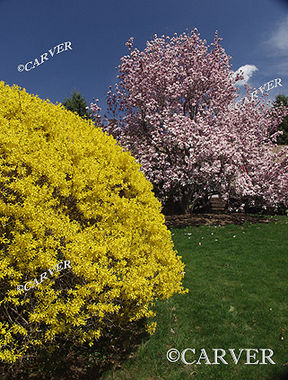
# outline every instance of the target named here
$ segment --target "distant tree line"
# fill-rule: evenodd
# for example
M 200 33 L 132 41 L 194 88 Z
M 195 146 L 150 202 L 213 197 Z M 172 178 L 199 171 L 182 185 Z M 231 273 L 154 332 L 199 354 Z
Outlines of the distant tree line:
M 286 116 L 280 124 L 279 123 L 278 130 L 283 132 L 283 134 L 277 137 L 277 144 L 282 145 L 288 145 L 288 116 Z M 274 106 L 277 107 L 278 107 L 282 104 L 281 103 L 288 107 L 288 97 L 284 95 L 278 95 L 275 100 L 274 102 Z
M 82 118 L 86 119 L 90 118 L 90 114 L 89 113 L 87 104 L 85 100 L 78 91 L 74 91 L 71 97 L 64 100 L 62 104 L 63 104 L 66 109 L 79 114 Z

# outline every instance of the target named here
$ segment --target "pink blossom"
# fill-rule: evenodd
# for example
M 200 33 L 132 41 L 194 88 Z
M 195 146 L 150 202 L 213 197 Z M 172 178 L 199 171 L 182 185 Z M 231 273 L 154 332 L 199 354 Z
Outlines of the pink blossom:
M 96 103 L 90 105 L 98 125 L 114 136 L 123 147 L 131 151 L 134 156 L 142 165 L 141 169 L 152 183 L 156 195 L 163 204 L 180 201 L 185 211 L 190 204 L 193 209 L 203 206 L 212 194 L 218 193 L 228 201 L 229 210 L 252 206 L 264 208 L 276 208 L 282 204 L 287 205 L 288 183 L 288 156 L 287 147 L 275 154 L 272 149 L 276 143 L 276 128 L 288 110 L 283 108 L 274 109 L 262 99 L 252 100 L 247 86 L 247 96 L 250 101 L 236 104 L 238 93 L 235 84 L 241 75 L 234 76 L 230 63 L 230 57 L 220 45 L 217 31 L 213 43 L 209 44 L 201 39 L 197 29 L 188 34 L 175 35 L 171 38 L 154 36 L 153 40 L 148 42 L 143 52 L 133 47 L 133 37 L 127 43 L 129 54 L 121 58 L 119 69 L 119 83 L 115 83 L 115 91 L 109 90 L 107 96 L 107 103 L 110 116 L 100 117 L 101 110 Z

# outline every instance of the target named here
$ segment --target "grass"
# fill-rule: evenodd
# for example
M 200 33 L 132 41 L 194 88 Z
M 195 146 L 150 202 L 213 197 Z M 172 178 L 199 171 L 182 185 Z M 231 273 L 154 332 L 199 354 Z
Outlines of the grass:
M 183 380 L 187 379 L 206 380 L 245 380 L 274 379 L 286 369 L 288 372 L 288 349 L 288 251 L 288 217 L 278 217 L 270 224 L 246 224 L 242 226 L 228 225 L 223 227 L 214 226 L 189 227 L 172 230 L 175 246 L 186 265 L 184 284 L 191 291 L 185 295 L 177 295 L 166 301 L 159 301 L 156 305 L 158 329 L 153 336 L 143 342 L 134 357 L 123 363 L 121 369 L 107 372 L 102 376 L 102 380 L 119 379 L 129 379 L 152 380 L 164 379 Z M 203 359 L 199 365 L 186 365 L 180 361 L 174 363 L 167 361 L 166 352 L 173 347 L 181 351 L 186 348 L 195 348 L 197 353 L 193 359 L 191 354 L 187 353 L 186 360 L 191 361 L 199 356 L 199 350 L 204 347 L 211 362 L 213 363 L 212 348 L 234 348 L 237 354 L 239 348 L 271 348 L 274 353 L 273 359 L 277 365 L 245 365 L 245 355 L 236 366 L 226 355 L 229 364 L 205 365 Z

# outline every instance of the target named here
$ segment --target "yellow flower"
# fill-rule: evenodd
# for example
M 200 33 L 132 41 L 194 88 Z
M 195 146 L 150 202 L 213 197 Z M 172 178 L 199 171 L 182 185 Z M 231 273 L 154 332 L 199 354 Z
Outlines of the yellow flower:
M 1 297 L 0 302 L 0 360 L 12 362 L 27 354 L 32 346 L 44 342 L 56 342 L 58 336 L 75 336 L 79 342 L 93 343 L 100 336 L 106 316 L 117 323 L 122 319 L 133 321 L 144 317 L 148 319 L 154 316 L 151 305 L 157 299 L 170 297 L 176 293 L 185 293 L 182 284 L 184 266 L 173 247 L 171 234 L 164 224 L 164 217 L 161 213 L 161 205 L 152 193 L 152 185 L 147 181 L 138 164 L 129 152 L 124 152 L 114 139 L 93 124 L 68 111 L 61 105 L 55 105 L 30 94 L 16 86 L 10 87 L 0 81 L 0 227 L 1 231 L 0 270 Z M 16 290 L 16 286 L 39 278 L 45 271 L 48 277 L 28 292 Z M 52 276 L 47 272 L 59 262 L 71 261 L 71 268 L 57 273 L 54 267 Z M 155 321 L 146 327 L 151 334 L 155 328 Z M 11 315 L 17 320 L 17 324 L 12 322 Z

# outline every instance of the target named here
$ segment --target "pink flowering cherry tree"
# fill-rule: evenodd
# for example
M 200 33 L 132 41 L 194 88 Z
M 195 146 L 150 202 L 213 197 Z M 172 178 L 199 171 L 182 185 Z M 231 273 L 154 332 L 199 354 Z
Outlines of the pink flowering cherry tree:
M 101 109 L 96 102 L 89 105 L 96 123 L 109 133 L 113 135 L 124 148 L 130 150 L 141 166 L 147 178 L 152 182 L 155 194 L 165 207 L 173 205 L 179 207 L 179 212 L 194 211 L 206 205 L 211 195 L 218 194 L 227 201 L 230 210 L 240 210 L 250 207 L 275 209 L 281 205 L 287 206 L 288 182 L 288 155 L 287 148 L 275 153 L 272 148 L 276 144 L 277 126 L 288 111 L 283 107 L 273 109 L 264 99 L 256 100 L 250 98 L 248 93 L 246 101 L 241 103 L 237 102 L 238 93 L 236 82 L 242 78 L 241 74 L 234 75 L 229 62 L 231 58 L 220 45 L 220 40 L 216 31 L 213 44 L 208 45 L 206 40 L 201 40 L 199 32 L 195 28 L 190 34 L 156 37 L 148 43 L 143 52 L 133 47 L 133 37 L 126 44 L 130 53 L 120 59 L 118 80 L 113 93 L 111 86 L 107 95 L 108 115 L 101 116 Z

